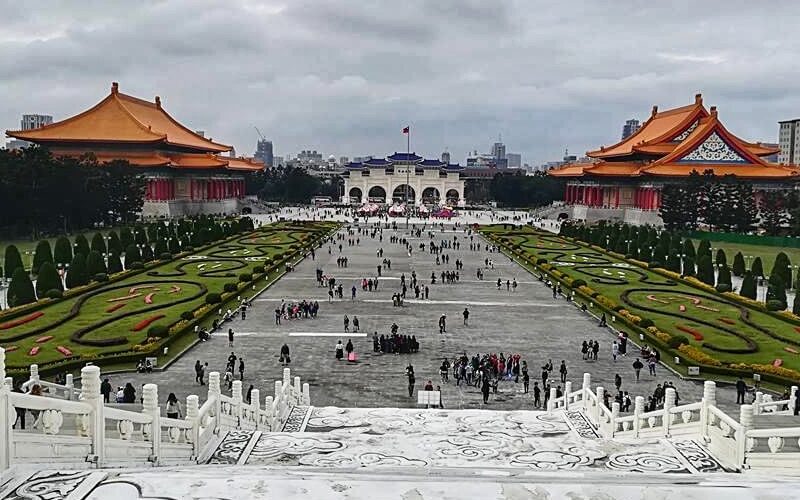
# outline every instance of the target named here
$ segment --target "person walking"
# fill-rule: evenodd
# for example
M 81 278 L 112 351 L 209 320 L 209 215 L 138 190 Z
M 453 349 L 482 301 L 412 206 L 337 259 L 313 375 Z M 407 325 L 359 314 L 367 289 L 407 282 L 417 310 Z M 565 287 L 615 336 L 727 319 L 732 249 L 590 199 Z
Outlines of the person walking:
M 176 419 L 181 418 L 181 406 L 179 401 L 174 393 L 170 393 L 168 396 L 165 409 L 168 418 Z
M 745 404 L 746 384 L 742 378 L 743 377 L 738 377 L 736 384 L 737 398 L 736 404 Z
M 344 328 L 344 332 L 349 332 L 349 326 L 350 322 L 349 318 L 347 314 L 345 314 L 343 320 Z
M 347 360 L 350 361 L 355 361 L 354 350 L 354 346 L 350 338 L 348 341 L 345 347 L 345 350 L 347 354 Z
M 490 385 L 489 378 L 486 374 L 482 377 L 482 381 L 481 390 L 484 404 L 488 404 L 489 393 L 490 391 Z
M 526 395 L 529 391 L 529 383 L 530 379 L 529 374 L 527 370 L 525 370 L 522 375 L 524 392 Z
M 534 382 L 534 386 L 533 390 L 534 396 L 534 407 L 538 409 L 541 405 L 541 389 L 538 384 L 538 382 Z
M 638 357 L 636 359 L 632 365 L 635 371 L 635 374 L 636 382 L 639 382 L 640 376 L 640 372 L 644 365 L 643 364 Z
M 545 387 L 546 385 L 547 380 L 549 376 L 549 372 L 547 369 L 546 365 L 542 367 L 541 377 L 542 383 L 542 387 Z
M 359 332 L 360 328 L 358 317 L 354 315 L 352 322 L 353 324 L 353 331 L 355 332 Z
M 228 345 L 229 347 L 233 347 L 234 345 L 234 332 L 232 328 L 229 328 L 228 333 Z
M 440 334 L 446 333 L 446 315 L 442 314 L 439 319 L 438 324 L 439 322 L 439 326 Z
M 112 386 L 108 378 L 105 378 L 101 384 L 100 391 L 103 396 L 104 403 L 109 403 L 110 395 L 112 390 Z M 23 427 L 24 430 L 24 424 Z M 199 360 L 198 363 L 199 365 Z
M 614 384 L 618 393 L 620 392 L 620 390 L 622 382 L 621 376 L 617 373 L 614 377 Z
M 612 356 L 613 362 L 616 362 L 617 358 L 619 355 L 619 344 L 615 340 L 612 345 Z
M 656 367 L 657 361 L 655 357 L 656 356 L 651 356 L 648 360 L 648 364 L 649 374 L 653 376 L 656 376 Z
M 287 366 L 290 362 L 290 350 L 287 344 L 285 343 L 284 343 L 280 351 L 280 356 L 279 360 L 282 365 L 283 366 Z
M 341 340 L 338 340 L 338 341 L 335 347 L 335 357 L 337 360 L 341 360 L 344 356 L 344 345 L 343 345 Z
M 408 393 L 409 397 L 413 397 L 413 394 L 415 382 L 415 377 L 413 365 L 409 364 L 406 369 L 406 374 L 408 381 Z
M 245 369 L 245 364 L 242 356 L 240 356 L 239 359 L 239 365 L 238 369 L 240 376 L 240 380 L 242 380 L 243 382 Z
M 462 314 L 463 316 L 463 322 L 464 326 L 468 326 L 468 321 L 470 313 L 467 307 L 466 309 L 466 306 Z
M 561 383 L 565 383 L 566 381 L 568 371 L 564 360 L 562 360 L 559 371 L 560 375 Z

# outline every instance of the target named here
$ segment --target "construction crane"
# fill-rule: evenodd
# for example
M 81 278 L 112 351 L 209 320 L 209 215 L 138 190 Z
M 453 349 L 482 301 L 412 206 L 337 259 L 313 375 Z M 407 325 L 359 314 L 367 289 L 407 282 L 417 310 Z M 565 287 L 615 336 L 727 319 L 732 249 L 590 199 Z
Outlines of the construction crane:
M 256 126 L 253 126 L 254 128 L 257 132 L 261 139 L 265 141 L 266 139 L 260 131 Z

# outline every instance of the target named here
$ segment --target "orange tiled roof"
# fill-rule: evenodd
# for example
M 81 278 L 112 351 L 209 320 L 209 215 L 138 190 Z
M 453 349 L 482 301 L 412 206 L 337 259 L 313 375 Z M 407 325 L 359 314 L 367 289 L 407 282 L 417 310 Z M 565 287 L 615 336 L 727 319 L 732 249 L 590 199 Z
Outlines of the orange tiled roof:
M 170 166 L 173 168 L 211 169 L 217 169 L 225 167 L 227 163 L 224 158 L 209 153 L 203 154 L 198 154 L 178 153 L 176 154 L 169 154 L 170 160 Z
M 260 171 L 264 169 L 265 165 L 263 162 L 254 159 L 248 158 L 226 158 L 228 165 L 227 163 L 226 169 L 230 170 L 243 171 Z
M 559 177 L 576 177 L 583 176 L 585 169 L 589 168 L 594 164 L 590 163 L 584 163 L 582 164 L 570 164 L 548 170 L 548 175 Z
M 232 150 L 230 146 L 216 143 L 193 132 L 176 121 L 161 108 L 160 98 L 156 97 L 153 103 L 131 96 L 119 93 L 116 81 L 109 96 L 90 109 L 67 119 L 39 128 L 27 131 L 6 131 L 8 136 L 36 143 L 69 142 L 114 143 L 160 143 L 189 148 L 200 151 L 217 153 Z
M 655 105 L 651 116 L 641 127 L 638 131 L 620 142 L 609 147 L 602 147 L 597 150 L 587 152 L 588 156 L 596 158 L 606 158 L 630 155 L 636 152 L 636 147 L 658 144 L 672 139 L 688 128 L 698 119 L 708 114 L 703 106 L 701 94 L 696 94 L 694 104 L 659 112 Z

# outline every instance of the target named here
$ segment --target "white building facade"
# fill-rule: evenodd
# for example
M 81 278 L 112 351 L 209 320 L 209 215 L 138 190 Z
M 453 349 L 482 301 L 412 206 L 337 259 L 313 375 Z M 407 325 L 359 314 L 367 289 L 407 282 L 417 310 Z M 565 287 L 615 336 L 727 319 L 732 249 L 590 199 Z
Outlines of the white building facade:
M 795 165 L 800 164 L 800 119 L 796 119 L 779 122 L 779 142 L 780 152 L 778 156 L 778 163 L 789 165 Z
M 396 153 L 384 159 L 371 159 L 361 163 L 349 163 L 343 175 L 345 180 L 344 201 L 356 204 L 369 202 L 390 204 L 407 202 L 411 205 L 419 206 L 423 204 L 447 204 L 455 206 L 465 206 L 464 191 L 464 180 L 460 178 L 463 167 L 456 164 L 447 164 L 438 160 L 427 160 L 413 153 Z

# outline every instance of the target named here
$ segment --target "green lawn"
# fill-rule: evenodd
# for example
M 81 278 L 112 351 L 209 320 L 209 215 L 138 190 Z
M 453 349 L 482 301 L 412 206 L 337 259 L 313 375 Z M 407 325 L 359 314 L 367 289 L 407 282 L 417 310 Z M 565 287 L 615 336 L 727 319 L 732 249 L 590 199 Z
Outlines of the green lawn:
M 203 305 L 208 292 L 222 292 L 225 283 L 237 283 L 239 274 L 253 271 L 254 266 L 264 264 L 266 258 L 289 251 L 290 247 L 315 234 L 321 234 L 334 227 L 330 222 L 306 226 L 284 222 L 266 226 L 247 234 L 197 253 L 167 263 L 125 279 L 42 308 L 43 315 L 23 324 L 0 330 L 0 343 L 7 351 L 6 364 L 10 367 L 25 367 L 34 362 L 41 364 L 62 359 L 66 356 L 56 349 L 60 345 L 88 360 L 101 353 L 126 351 L 146 339 L 148 328 L 157 325 L 170 325 L 180 320 L 181 313 L 194 310 Z M 98 341 L 107 341 L 118 338 L 115 346 L 92 345 Z M 157 318 L 147 326 L 137 329 L 141 321 Z M 33 356 L 29 354 L 34 346 L 39 346 L 39 352 Z M 246 289 L 242 295 L 253 293 L 254 286 Z M 47 336 L 54 337 L 39 343 L 35 342 Z
M 745 258 L 745 262 L 748 267 L 756 257 L 761 257 L 765 274 L 769 274 L 773 266 L 775 257 L 778 253 L 782 252 L 786 253 L 793 265 L 800 265 L 800 248 L 784 247 L 778 247 L 722 242 L 715 242 L 711 241 L 711 246 L 714 250 L 712 255 L 716 255 L 716 249 L 721 248 L 725 252 L 728 264 L 731 265 L 734 257 L 737 252 L 741 252 Z M 696 249 L 699 244 L 700 240 L 693 240 Z M 747 256 L 753 256 L 749 260 Z
M 789 352 L 785 348 L 800 351 L 800 329 L 765 313 L 749 309 L 715 294 L 710 294 L 585 246 L 565 240 L 558 236 L 528 228 L 506 230 L 501 226 L 490 226 L 481 229 L 488 234 L 496 234 L 512 245 L 519 244 L 521 250 L 532 256 L 544 258 L 557 270 L 574 279 L 584 279 L 589 287 L 615 302 L 611 306 L 620 305 L 635 315 L 652 320 L 658 329 L 673 336 L 680 335 L 688 338 L 690 344 L 724 363 L 772 364 L 775 359 L 783 359 L 783 367 L 800 370 L 800 355 Z

